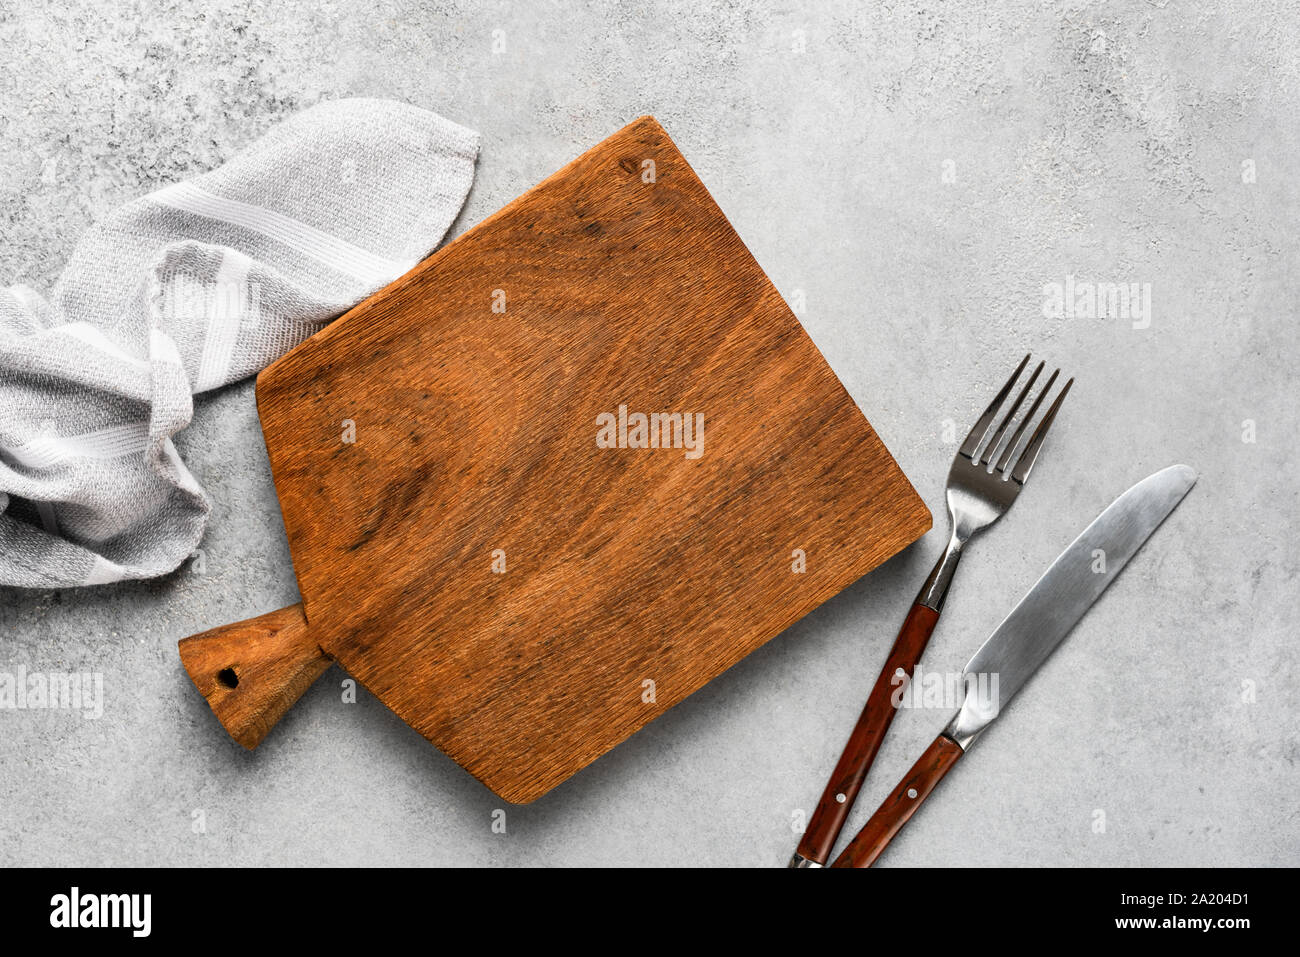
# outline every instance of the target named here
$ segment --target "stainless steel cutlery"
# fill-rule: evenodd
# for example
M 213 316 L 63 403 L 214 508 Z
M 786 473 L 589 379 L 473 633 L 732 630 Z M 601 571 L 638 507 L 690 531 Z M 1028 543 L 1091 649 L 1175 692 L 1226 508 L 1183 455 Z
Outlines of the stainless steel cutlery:
M 869 867 L 939 782 L 1050 655 L 1154 531 L 1177 506 L 1196 481 L 1196 473 L 1186 465 L 1175 465 L 1156 473 L 1133 486 L 1110 505 L 1060 555 L 972 657 L 964 669 L 965 698 L 960 710 L 833 864 L 837 867 Z M 996 675 L 996 683 L 982 679 Z
M 967 435 L 949 469 L 946 492 L 951 533 L 948 544 L 926 580 L 910 610 L 789 865 L 793 867 L 824 867 L 894 717 L 893 694 L 898 685 L 896 675 L 912 676 L 938 620 L 965 546 L 974 536 L 1000 518 L 1018 497 L 1034 466 L 1048 432 L 1074 380 L 1067 381 L 1040 419 L 1037 414 L 1061 374 L 1055 369 L 1037 393 L 1033 390 L 1046 366 L 1041 361 L 1016 392 L 1016 388 L 1031 359 L 1027 354 Z

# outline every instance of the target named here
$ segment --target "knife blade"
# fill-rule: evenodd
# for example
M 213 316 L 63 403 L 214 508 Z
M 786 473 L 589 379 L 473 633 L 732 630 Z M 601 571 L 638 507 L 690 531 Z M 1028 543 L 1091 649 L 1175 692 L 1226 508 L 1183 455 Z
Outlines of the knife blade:
M 1196 471 L 1185 465 L 1174 465 L 1145 478 L 1118 497 L 1063 551 L 970 659 L 964 670 L 966 693 L 960 710 L 834 863 L 833 867 L 866 867 L 871 865 L 937 784 L 1063 640 L 1144 543 L 1178 505 L 1197 480 Z M 989 694 L 992 676 L 997 676 L 997 694 Z

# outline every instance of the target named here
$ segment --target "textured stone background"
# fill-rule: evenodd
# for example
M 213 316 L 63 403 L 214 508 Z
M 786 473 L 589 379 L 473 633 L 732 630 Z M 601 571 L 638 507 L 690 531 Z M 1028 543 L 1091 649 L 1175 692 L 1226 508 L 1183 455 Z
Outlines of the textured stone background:
M 743 3 L 487 4 L 107 0 L 0 11 L 0 282 L 50 287 L 84 227 L 118 203 L 216 165 L 280 118 L 328 96 L 402 97 L 483 132 L 479 177 L 457 230 L 471 225 L 635 116 L 652 112 L 667 127 L 782 292 L 804 307 L 806 327 L 934 510 L 953 449 L 944 420 L 964 426 L 1016 357 L 1032 349 L 1079 378 L 1034 480 L 1010 516 L 972 548 L 926 660 L 935 669 L 957 669 L 1053 556 L 1117 493 L 1158 467 L 1184 460 L 1202 472 L 1197 489 L 884 857 L 883 864 L 1298 864 L 1298 781 L 1296 343 L 1300 12 L 1294 3 L 830 3 L 750 9 Z M 258 752 L 246 754 L 222 732 L 180 668 L 174 643 L 181 636 L 292 602 L 297 595 L 248 383 L 202 403 L 180 449 L 215 501 L 202 575 L 191 566 L 161 581 L 80 591 L 0 592 L 0 668 L 103 671 L 107 711 L 99 722 L 60 712 L 0 712 L 0 864 L 783 864 L 796 843 L 791 816 L 812 806 L 915 590 L 942 544 L 937 530 L 534 806 L 509 809 L 506 835 L 489 828 L 500 802 L 373 699 L 342 705 L 336 669 L 314 687 Z M 1122 320 L 1043 319 L 1042 287 L 1071 273 L 1083 281 L 1151 283 L 1154 321 L 1143 331 Z M 897 720 L 852 821 L 858 826 L 948 717 L 926 710 Z

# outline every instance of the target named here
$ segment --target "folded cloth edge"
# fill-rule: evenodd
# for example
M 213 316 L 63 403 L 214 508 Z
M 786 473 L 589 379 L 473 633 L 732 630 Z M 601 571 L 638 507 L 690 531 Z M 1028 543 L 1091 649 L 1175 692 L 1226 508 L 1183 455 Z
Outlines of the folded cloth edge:
M 434 250 L 456 218 L 472 184 L 479 134 L 431 112 L 398 101 L 351 98 L 325 101 L 279 123 L 220 167 L 187 181 L 212 200 L 200 209 L 168 202 L 166 188 L 122 206 L 86 232 L 48 303 L 26 288 L 0 289 L 0 585 L 46 588 L 83 586 L 167 574 L 196 552 L 210 513 L 209 499 L 178 453 L 171 438 L 191 421 L 193 393 L 240 380 L 262 368 Z M 360 251 L 391 267 L 351 274 L 339 267 L 338 250 Z M 370 228 L 362 235 L 339 236 L 357 223 L 338 218 L 345 209 L 363 211 Z M 276 182 L 274 164 L 292 168 L 299 182 Z

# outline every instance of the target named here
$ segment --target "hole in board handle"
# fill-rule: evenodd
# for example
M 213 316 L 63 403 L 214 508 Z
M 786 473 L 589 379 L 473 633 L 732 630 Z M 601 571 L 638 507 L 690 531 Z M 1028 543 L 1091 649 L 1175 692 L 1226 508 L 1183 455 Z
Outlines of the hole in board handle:
M 218 672 L 217 678 L 221 685 L 227 688 L 233 689 L 237 688 L 239 681 L 238 677 L 233 667 L 228 667 Z

